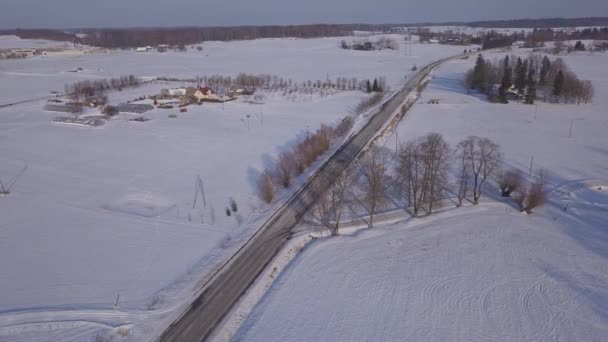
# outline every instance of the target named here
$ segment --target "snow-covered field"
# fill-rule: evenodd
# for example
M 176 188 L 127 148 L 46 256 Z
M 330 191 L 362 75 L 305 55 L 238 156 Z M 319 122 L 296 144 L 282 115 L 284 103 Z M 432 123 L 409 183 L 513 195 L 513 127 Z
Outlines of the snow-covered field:
M 459 209 L 446 207 L 440 213 L 425 218 L 411 219 L 362 231 L 352 236 L 323 239 L 313 243 L 283 271 L 235 335 L 237 341 L 291 340 L 300 341 L 605 341 L 608 331 L 608 137 L 605 133 L 608 128 L 608 74 L 606 54 L 580 54 L 562 57 L 581 78 L 593 80 L 596 90 L 595 102 L 589 105 L 558 105 L 539 103 L 537 107 L 514 103 L 506 105 L 492 104 L 478 96 L 467 94 L 460 83 L 465 71 L 473 66 L 474 59 L 449 62 L 436 71 L 426 91 L 397 129 L 401 142 L 432 132 L 441 132 L 452 145 L 470 135 L 489 137 L 500 144 L 505 154 L 505 166 L 527 170 L 534 155 L 533 169 L 544 168 L 548 171 L 549 203 L 531 215 L 523 215 L 510 204 L 487 192 L 482 204 Z M 385 147 L 393 148 L 397 134 L 385 140 Z M 429 99 L 440 99 L 440 104 L 427 104 Z M 573 125 L 572 137 L 568 138 L 571 121 Z
M 390 85 L 394 85 L 407 76 L 414 64 L 421 65 L 444 56 L 462 53 L 463 47 L 446 46 L 414 45 L 406 51 L 402 35 L 388 35 L 396 38 L 404 47 L 398 51 L 378 51 L 371 53 L 364 51 L 343 50 L 338 47 L 342 39 L 350 41 L 353 37 L 314 39 L 268 39 L 228 42 L 206 42 L 202 44 L 203 52 L 192 48 L 185 52 L 160 53 L 155 51 L 147 53 L 138 53 L 132 50 L 105 53 L 58 57 L 42 56 L 18 60 L 3 61 L 0 65 L 0 80 L 10 83 L 11 87 L 0 94 L 0 104 L 49 95 L 50 91 L 63 92 L 65 83 L 86 78 L 115 77 L 127 74 L 134 74 L 141 77 L 157 77 L 162 76 L 186 78 L 209 75 L 235 76 L 239 73 L 269 74 L 296 81 L 334 80 L 338 77 L 356 77 L 362 79 L 384 76 Z M 82 72 L 74 73 L 69 71 L 82 67 Z
M 22 39 L 16 36 L 12 35 L 0 35 L 0 50 L 9 49 L 37 48 L 49 48 L 66 47 L 70 45 L 69 43 L 65 42 L 52 41 L 48 40 L 36 39 Z
M 62 114 L 42 110 L 45 100 L 0 108 L 0 177 L 4 182 L 13 183 L 11 194 L 0 199 L 0 341 L 49 340 L 78 341 L 133 322 L 130 338 L 143 341 L 159 331 L 191 299 L 199 280 L 237 247 L 239 242 L 256 229 L 289 191 L 279 193 L 279 202 L 263 206 L 254 194 L 254 179 L 283 149 L 291 146 L 309 129 L 314 130 L 322 123 L 334 124 L 366 95 L 351 91 L 326 96 L 303 96 L 293 101 L 279 94 L 268 94 L 264 104 L 256 105 L 242 101 L 189 107 L 188 112 L 169 118 L 176 110 L 156 109 L 143 115 L 151 121 L 137 122 L 127 121 L 137 116 L 122 115 L 97 128 L 52 123 L 53 118 Z M 21 60 L 0 61 L 0 105 L 47 96 L 53 91 L 63 92 L 64 84 L 82 79 L 124 75 L 186 77 L 217 74 L 234 76 L 240 72 L 266 73 L 297 81 L 344 77 L 370 78 L 384 76 L 394 89 L 409 75 L 412 64 L 422 64 L 463 51 L 460 47 L 414 46 L 410 56 L 401 51 L 359 52 L 338 49 L 339 39 L 274 39 L 225 43 L 205 42 L 202 53 L 193 49 L 185 53 L 137 53 L 129 51 L 79 55 L 33 57 Z M 113 104 L 144 95 L 152 95 L 168 85 L 160 82 L 108 95 Z M 203 182 L 206 208 L 199 197 L 196 210 L 192 209 L 198 175 Z M 224 209 L 233 197 L 239 205 L 238 215 L 225 216 Z

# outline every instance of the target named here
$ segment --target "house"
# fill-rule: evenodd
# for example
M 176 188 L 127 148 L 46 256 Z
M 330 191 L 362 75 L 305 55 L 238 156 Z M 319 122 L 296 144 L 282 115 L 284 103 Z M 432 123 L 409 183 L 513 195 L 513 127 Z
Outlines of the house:
M 187 91 L 186 88 L 175 88 L 171 89 L 168 89 L 167 91 L 167 95 L 170 96 L 178 97 L 179 96 L 185 96 Z
M 195 92 L 193 95 L 196 99 L 200 102 L 208 100 L 218 100 L 218 97 L 212 89 L 208 87 L 199 87 Z
M 245 87 L 243 88 L 238 88 L 234 90 L 232 90 L 228 92 L 228 96 L 234 97 L 233 96 L 253 95 L 255 92 L 255 88 L 251 87 Z

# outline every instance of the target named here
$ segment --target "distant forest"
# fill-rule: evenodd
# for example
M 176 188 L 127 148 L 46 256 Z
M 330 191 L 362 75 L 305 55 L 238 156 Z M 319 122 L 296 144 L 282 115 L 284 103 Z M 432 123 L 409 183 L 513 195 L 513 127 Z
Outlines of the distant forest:
M 591 17 L 587 18 L 557 18 L 535 19 L 519 19 L 511 20 L 489 21 L 480 21 L 465 23 L 466 26 L 476 27 L 497 28 L 550 28 L 573 27 L 607 26 L 608 26 L 608 17 Z
M 222 41 L 288 37 L 303 38 L 334 37 L 352 35 L 354 31 L 367 31 L 388 32 L 397 27 L 408 27 L 442 25 L 454 25 L 493 28 L 548 28 L 590 26 L 608 26 L 608 17 L 596 17 L 594 18 L 580 18 L 526 19 L 490 21 L 404 24 L 384 24 L 380 25 L 364 24 L 324 24 L 280 26 L 245 26 L 223 27 L 185 27 L 163 28 L 85 29 L 65 30 L 33 29 L 0 30 L 0 35 L 14 35 L 28 39 L 44 39 L 71 42 L 107 48 L 129 48 L 148 45 L 153 46 L 164 44 L 175 46 L 182 46 L 200 43 L 204 41 Z M 87 33 L 87 36 L 82 38 L 71 32 Z

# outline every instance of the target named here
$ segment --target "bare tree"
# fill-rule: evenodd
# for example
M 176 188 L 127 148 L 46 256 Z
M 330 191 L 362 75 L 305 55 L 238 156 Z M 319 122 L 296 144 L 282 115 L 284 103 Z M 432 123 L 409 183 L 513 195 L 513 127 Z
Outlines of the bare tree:
M 315 203 L 312 208 L 313 215 L 317 218 L 322 225 L 332 231 L 332 235 L 335 235 L 333 231 L 333 227 L 331 223 L 332 211 L 333 211 L 332 204 L 330 197 L 329 191 L 321 187 L 318 182 L 317 185 L 313 186 L 320 195 L 318 199 Z
M 427 205 L 428 214 L 432 214 L 434 205 L 440 198 L 446 183 L 447 177 L 447 173 L 449 166 L 449 155 L 450 149 L 448 143 L 444 140 L 442 135 L 438 133 L 431 133 L 423 137 L 420 143 L 420 150 L 422 154 L 425 171 L 425 182 L 422 186 L 426 193 L 423 197 Z
M 331 210 L 334 223 L 331 226 L 332 235 L 338 235 L 344 203 L 348 190 L 352 185 L 357 173 L 355 164 L 350 164 L 336 180 L 329 190 L 329 198 L 331 202 Z
M 544 187 L 542 183 L 536 182 L 531 185 L 527 195 L 527 202 L 525 207 L 525 211 L 529 214 L 536 208 L 544 204 L 546 200 L 546 195 L 544 191 Z
M 259 196 L 264 202 L 268 203 L 272 202 L 275 194 L 275 190 L 273 182 L 271 173 L 269 170 L 265 170 L 260 177 L 258 183 L 258 191 Z
M 472 173 L 470 164 L 468 161 L 468 151 L 470 151 L 469 145 L 471 141 L 467 139 L 459 143 L 457 147 L 457 152 L 458 164 L 459 170 L 457 175 L 458 187 L 457 196 L 458 202 L 457 206 L 461 207 L 468 194 L 469 188 L 470 178 Z
M 524 180 L 522 175 L 520 171 L 516 169 L 514 169 L 503 172 L 499 180 L 499 184 L 501 191 L 502 197 L 510 197 L 512 193 L 518 191 L 523 185 Z
M 277 165 L 277 175 L 279 179 L 280 183 L 284 188 L 288 188 L 291 184 L 293 177 L 293 175 L 296 165 L 295 157 L 291 151 L 284 151 L 279 155 L 279 159 Z
M 0 178 L 0 195 L 6 195 L 10 194 L 10 189 L 7 184 L 6 186 L 3 181 Z
M 398 160 L 396 173 L 397 175 L 396 179 L 401 191 L 405 193 L 406 199 L 409 206 L 413 207 L 413 212 L 414 216 L 417 216 L 421 207 L 423 192 L 423 184 L 425 180 L 424 164 L 419 144 L 415 141 L 412 141 L 402 144 L 398 151 Z
M 373 146 L 367 153 L 364 160 L 361 163 L 360 169 L 365 181 L 365 199 L 367 203 L 370 216 L 369 226 L 373 228 L 373 223 L 374 215 L 379 207 L 385 199 L 385 195 L 389 184 L 387 172 L 388 162 L 388 157 L 386 152 L 375 146 Z
M 482 138 L 475 136 L 471 136 L 460 142 L 458 146 L 466 146 L 466 157 L 473 176 L 473 204 L 478 205 L 482 192 L 482 187 L 486 180 L 493 175 L 498 169 L 502 154 L 498 145 L 488 138 Z

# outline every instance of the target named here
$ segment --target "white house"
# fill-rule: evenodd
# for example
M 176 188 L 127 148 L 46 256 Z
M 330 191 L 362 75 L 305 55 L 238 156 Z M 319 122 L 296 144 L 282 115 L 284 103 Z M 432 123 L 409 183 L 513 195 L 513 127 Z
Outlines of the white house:
M 172 89 L 168 89 L 167 91 L 167 95 L 172 96 L 185 96 L 187 91 L 186 92 L 186 88 L 174 88 Z

